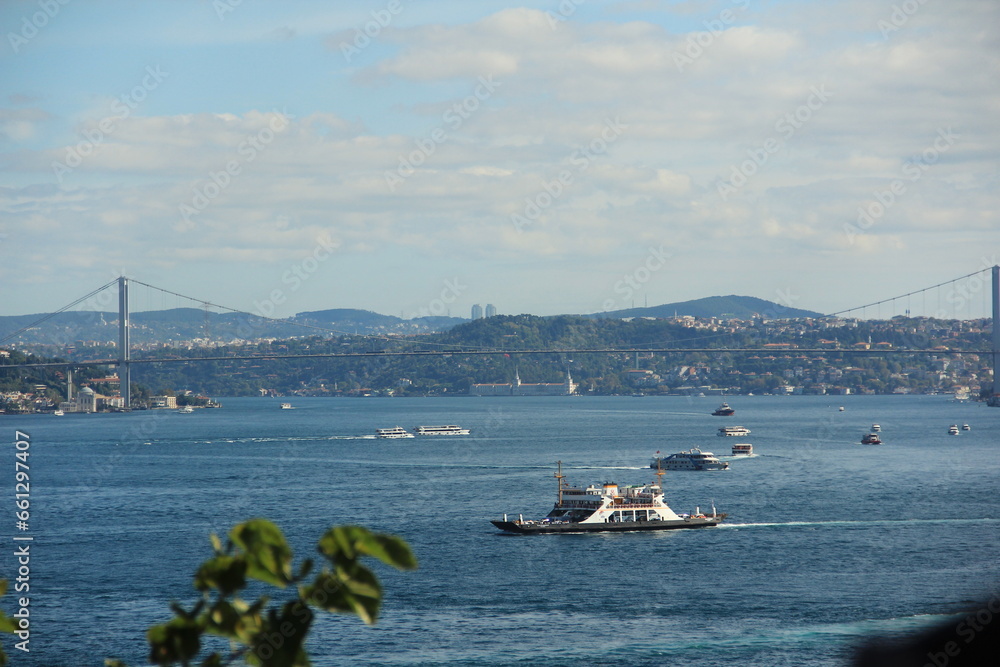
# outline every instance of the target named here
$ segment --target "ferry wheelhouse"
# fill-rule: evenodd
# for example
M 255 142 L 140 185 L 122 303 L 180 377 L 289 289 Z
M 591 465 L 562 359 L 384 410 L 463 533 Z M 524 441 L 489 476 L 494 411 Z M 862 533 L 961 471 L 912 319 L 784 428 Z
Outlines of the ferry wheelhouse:
M 381 438 L 397 439 L 400 438 L 411 438 L 415 436 L 401 427 L 397 426 L 390 428 L 384 428 L 376 429 L 376 437 Z
M 466 429 L 456 425 L 442 425 L 440 426 L 417 426 L 415 430 L 416 435 L 424 436 L 431 435 L 468 435 L 471 429 Z
M 692 514 L 676 514 L 665 502 L 660 482 L 635 486 L 621 486 L 613 482 L 606 482 L 602 485 L 591 485 L 586 488 L 570 487 L 564 481 L 560 461 L 556 477 L 558 485 L 558 495 L 556 504 L 546 517 L 540 520 L 525 520 L 521 514 L 517 520 L 510 520 L 506 514 L 502 520 L 491 520 L 492 525 L 506 532 L 528 534 L 660 530 L 717 526 L 727 515 L 717 513 L 713 505 L 711 514 L 703 514 L 698 507 Z M 662 476 L 663 472 L 658 470 L 657 476 Z
M 728 437 L 735 437 L 748 435 L 752 432 L 747 428 L 743 426 L 733 426 L 729 427 L 723 427 L 718 430 L 717 435 Z
M 703 452 L 697 447 L 687 451 L 678 453 L 665 457 L 653 457 L 649 467 L 654 469 L 673 470 L 726 470 L 729 466 L 728 462 L 721 461 L 711 452 Z

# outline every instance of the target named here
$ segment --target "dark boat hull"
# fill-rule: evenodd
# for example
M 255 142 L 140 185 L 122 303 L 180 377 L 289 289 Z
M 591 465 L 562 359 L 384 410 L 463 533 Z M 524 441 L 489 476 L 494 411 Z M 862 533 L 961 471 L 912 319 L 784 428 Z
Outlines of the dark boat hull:
M 580 533 L 599 532 L 625 532 L 701 528 L 717 526 L 725 518 L 726 514 L 719 514 L 714 517 L 694 518 L 688 520 L 597 523 L 520 523 L 513 521 L 491 520 L 492 525 L 506 532 L 522 534 Z

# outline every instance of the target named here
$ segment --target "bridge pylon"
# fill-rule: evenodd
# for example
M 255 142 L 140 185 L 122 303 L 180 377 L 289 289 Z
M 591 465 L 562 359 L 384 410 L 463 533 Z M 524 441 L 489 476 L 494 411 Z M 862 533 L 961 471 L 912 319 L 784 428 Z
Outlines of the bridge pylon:
M 123 400 L 123 407 L 127 410 L 131 408 L 130 354 L 130 322 L 128 292 L 128 279 L 121 275 L 118 279 L 119 291 L 119 321 L 118 364 L 120 384 L 120 390 Z
M 1000 407 L 1000 369 L 1000 265 L 994 265 L 992 269 L 992 342 L 992 361 L 993 381 L 991 394 L 988 398 L 988 405 L 994 407 Z

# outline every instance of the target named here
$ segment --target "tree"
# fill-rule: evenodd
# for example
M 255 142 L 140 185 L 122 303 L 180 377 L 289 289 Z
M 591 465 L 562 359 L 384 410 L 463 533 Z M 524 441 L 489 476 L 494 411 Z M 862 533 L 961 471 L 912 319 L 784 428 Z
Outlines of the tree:
M 147 630 L 150 664 L 221 667 L 239 662 L 260 667 L 308 667 L 310 662 L 303 646 L 314 616 L 313 609 L 358 615 L 366 624 L 376 623 L 383 593 L 375 574 L 360 562 L 362 557 L 373 557 L 399 570 L 414 570 L 418 564 L 406 541 L 392 535 L 374 533 L 361 526 L 334 526 L 319 539 L 317 548 L 327 563 L 311 582 L 305 581 L 314 564 L 307 558 L 295 573 L 291 549 L 277 525 L 258 517 L 231 528 L 225 549 L 215 533 L 210 536 L 215 555 L 201 564 L 194 576 L 194 586 L 203 595 L 189 611 L 176 602 L 171 604 L 175 618 Z M 283 589 L 294 586 L 297 593 L 277 608 L 268 606 L 270 599 L 265 595 L 250 604 L 238 596 L 251 579 Z M 224 656 L 215 650 L 196 664 L 205 634 L 229 639 L 230 650 Z M 0 632 L 15 632 L 15 620 L 0 612 Z M 106 660 L 106 667 L 127 667 L 121 660 Z M 7 660 L 0 649 L 0 666 Z M 6 590 L 6 582 L 1 582 L 0 595 Z

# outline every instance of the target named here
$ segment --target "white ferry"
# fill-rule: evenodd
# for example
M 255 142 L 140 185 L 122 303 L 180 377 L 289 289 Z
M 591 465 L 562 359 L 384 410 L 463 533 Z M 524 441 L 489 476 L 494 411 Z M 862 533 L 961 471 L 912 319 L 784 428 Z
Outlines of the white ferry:
M 752 432 L 748 428 L 741 426 L 734 426 L 730 427 L 723 427 L 718 430 L 717 435 L 722 436 L 743 436 L 748 435 Z
M 376 437 L 381 438 L 388 438 L 392 439 L 405 438 L 411 438 L 415 436 L 401 427 L 397 426 L 390 428 L 384 428 L 376 429 Z
M 962 426 L 962 430 L 967 431 L 971 430 L 971 426 L 967 423 L 964 423 Z
M 959 430 L 958 426 L 953 424 L 949 427 L 948 432 L 949 435 L 959 435 Z
M 177 413 L 184 414 L 189 414 L 194 412 L 194 408 L 190 406 L 184 406 L 177 409 Z
M 440 426 L 417 426 L 415 430 L 416 435 L 466 435 L 470 434 L 470 429 L 462 428 L 456 425 L 442 425 Z
M 560 462 L 556 476 L 558 486 L 557 502 L 547 516 L 540 520 L 525 520 L 521 514 L 517 520 L 509 520 L 505 513 L 503 520 L 491 520 L 492 525 L 506 532 L 527 534 L 665 530 L 716 526 L 726 518 L 727 514 L 718 514 L 713 506 L 711 514 L 703 514 L 698 507 L 692 514 L 676 514 L 665 502 L 660 482 L 638 486 L 621 486 L 609 481 L 600 486 L 591 485 L 584 489 L 565 485 Z M 659 470 L 658 476 L 665 474 Z
M 881 428 L 880 424 L 876 423 L 874 423 L 873 425 L 872 423 L 871 431 L 874 432 L 880 432 Z
M 697 448 L 693 448 L 685 452 L 681 452 L 662 458 L 654 456 L 649 467 L 654 469 L 671 470 L 723 470 L 728 469 L 730 463 L 719 460 L 712 452 L 703 452 Z
M 732 456 L 751 456 L 753 453 L 753 448 L 752 444 L 734 444 L 732 448 Z

